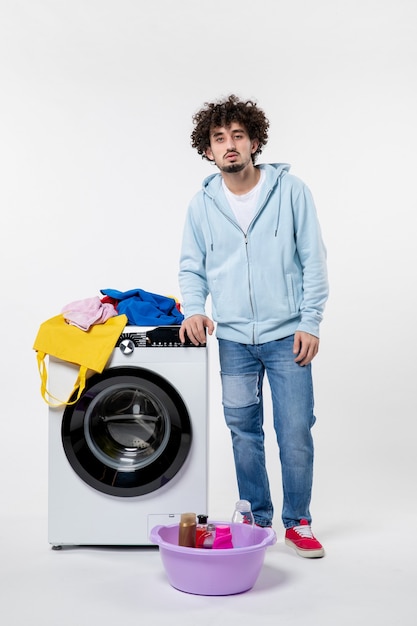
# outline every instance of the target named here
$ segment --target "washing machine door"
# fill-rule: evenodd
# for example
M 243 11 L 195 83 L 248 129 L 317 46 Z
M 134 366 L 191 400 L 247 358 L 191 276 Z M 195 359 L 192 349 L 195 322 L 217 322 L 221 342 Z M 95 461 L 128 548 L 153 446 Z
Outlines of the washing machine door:
M 97 490 L 115 496 L 137 496 L 152 492 L 167 484 L 177 473 L 185 461 L 191 446 L 191 422 L 185 405 L 179 394 L 168 381 L 153 372 L 140 368 L 120 368 L 107 369 L 101 374 L 94 375 L 89 381 L 83 394 L 75 405 L 65 407 L 62 423 L 62 441 L 67 458 L 73 469 L 84 481 Z

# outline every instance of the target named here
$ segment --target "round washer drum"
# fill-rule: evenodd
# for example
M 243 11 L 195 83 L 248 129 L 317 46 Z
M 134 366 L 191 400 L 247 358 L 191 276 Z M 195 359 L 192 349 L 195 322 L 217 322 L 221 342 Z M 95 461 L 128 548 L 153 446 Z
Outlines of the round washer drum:
M 97 490 L 110 495 L 126 497 L 142 495 L 159 489 L 173 478 L 185 462 L 191 446 L 191 422 L 185 405 L 180 395 L 166 379 L 148 370 L 134 367 L 114 367 L 91 377 L 81 398 L 73 405 L 66 407 L 62 422 L 62 440 L 66 456 L 73 469 L 85 482 Z

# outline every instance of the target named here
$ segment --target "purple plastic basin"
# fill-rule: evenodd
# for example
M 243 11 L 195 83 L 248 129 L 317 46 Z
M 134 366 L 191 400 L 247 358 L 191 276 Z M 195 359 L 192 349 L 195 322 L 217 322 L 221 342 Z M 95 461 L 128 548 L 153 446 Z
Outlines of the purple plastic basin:
M 150 535 L 150 540 L 159 546 L 161 558 L 168 580 L 173 587 L 184 592 L 201 595 L 230 595 L 244 592 L 252 588 L 258 577 L 264 561 L 266 548 L 276 543 L 276 533 L 270 528 L 251 527 L 244 524 L 224 522 L 214 522 L 214 524 L 229 524 L 231 528 L 234 548 L 230 549 L 211 549 L 183 547 L 178 545 L 179 528 L 177 524 L 165 526 L 157 526 L 152 529 Z

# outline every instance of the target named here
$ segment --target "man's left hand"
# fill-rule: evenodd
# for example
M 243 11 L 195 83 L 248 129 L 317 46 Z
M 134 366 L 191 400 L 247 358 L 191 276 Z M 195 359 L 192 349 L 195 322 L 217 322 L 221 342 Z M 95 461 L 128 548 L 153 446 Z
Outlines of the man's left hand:
M 295 362 L 302 366 L 308 365 L 318 353 L 319 347 L 319 338 L 303 331 L 298 331 L 295 333 L 294 340 L 293 353 L 296 354 Z

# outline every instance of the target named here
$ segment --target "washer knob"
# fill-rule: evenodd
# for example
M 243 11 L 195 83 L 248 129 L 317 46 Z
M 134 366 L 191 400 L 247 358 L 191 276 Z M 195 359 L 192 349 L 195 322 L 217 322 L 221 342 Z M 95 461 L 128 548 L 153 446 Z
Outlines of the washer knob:
M 134 351 L 135 347 L 135 346 L 134 342 L 130 339 L 125 339 L 120 342 L 119 348 L 124 355 L 128 355 L 132 353 Z

